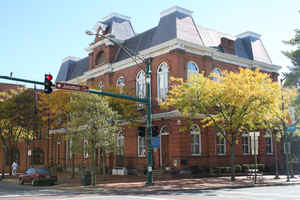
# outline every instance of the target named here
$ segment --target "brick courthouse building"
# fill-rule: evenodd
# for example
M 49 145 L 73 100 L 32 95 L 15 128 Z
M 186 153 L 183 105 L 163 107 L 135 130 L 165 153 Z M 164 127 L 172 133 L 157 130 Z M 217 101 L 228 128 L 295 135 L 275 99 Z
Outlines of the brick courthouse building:
M 155 138 L 153 153 L 154 168 L 184 168 L 195 166 L 206 168 L 216 166 L 230 166 L 230 159 L 231 149 L 224 139 L 218 137 L 213 127 L 205 128 L 199 127 L 200 119 L 195 119 L 191 131 L 179 132 L 184 125 L 185 120 L 177 110 L 161 110 L 158 103 L 166 97 L 169 87 L 169 77 L 181 77 L 185 79 L 191 73 L 204 72 L 206 76 L 212 72 L 219 73 L 223 70 L 236 70 L 240 67 L 253 68 L 258 68 L 267 73 L 276 81 L 280 67 L 272 63 L 259 35 L 253 32 L 245 32 L 236 36 L 226 34 L 197 25 L 192 16 L 192 11 L 176 6 L 161 12 L 158 25 L 142 33 L 136 34 L 133 29 L 130 18 L 116 13 L 112 13 L 94 26 L 95 33 L 99 33 L 115 39 L 124 46 L 146 58 L 153 58 L 151 66 L 152 75 L 151 80 L 152 111 L 153 125 L 159 133 Z M 95 36 L 95 40 L 86 48 L 88 56 L 84 58 L 68 57 L 62 62 L 56 81 L 64 81 L 70 83 L 80 83 L 84 82 L 96 85 L 101 89 L 114 85 L 119 85 L 134 91 L 140 97 L 145 96 L 145 74 L 127 54 L 117 45 L 102 37 Z M 123 148 L 118 158 L 112 157 L 108 158 L 109 167 L 122 166 L 129 168 L 144 169 L 147 161 L 146 152 L 147 147 L 145 130 L 146 123 L 138 127 L 123 126 L 123 132 L 118 135 L 119 143 Z M 67 168 L 71 168 L 70 142 L 58 138 L 64 133 L 64 129 L 50 130 L 49 158 L 54 162 Z M 272 136 L 262 131 L 255 141 L 258 147 L 258 162 L 270 165 L 275 165 L 275 140 Z M 236 164 L 247 164 L 254 163 L 254 138 L 244 134 L 236 148 Z M 281 149 L 279 143 L 277 149 Z

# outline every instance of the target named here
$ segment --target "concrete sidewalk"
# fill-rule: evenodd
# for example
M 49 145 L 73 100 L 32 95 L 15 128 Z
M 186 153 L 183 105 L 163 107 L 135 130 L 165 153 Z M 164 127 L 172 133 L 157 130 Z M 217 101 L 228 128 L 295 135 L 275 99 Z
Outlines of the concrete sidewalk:
M 286 181 L 286 176 L 280 176 L 280 179 L 274 179 L 274 174 L 269 176 L 264 176 L 263 181 L 258 181 L 258 183 L 254 184 L 253 180 L 249 180 L 246 176 L 240 176 L 236 178 L 236 181 L 232 182 L 229 177 L 221 177 L 199 178 L 187 178 L 160 180 L 154 181 L 154 186 L 145 186 L 145 180 L 139 181 L 134 181 L 107 183 L 101 184 L 101 180 L 98 180 L 98 184 L 95 186 L 81 186 L 77 184 L 73 183 L 73 184 L 68 183 L 60 184 L 53 187 L 59 189 L 84 190 L 88 191 L 112 193 L 125 194 L 131 194 L 152 193 L 166 191 L 178 191 L 187 190 L 185 191 L 200 190 L 220 189 L 229 188 L 238 188 L 247 187 L 268 186 L 285 185 L 296 184 L 300 184 L 300 176 L 298 175 L 294 178 L 290 179 L 290 183 Z M 130 177 L 119 177 L 123 179 L 130 178 Z

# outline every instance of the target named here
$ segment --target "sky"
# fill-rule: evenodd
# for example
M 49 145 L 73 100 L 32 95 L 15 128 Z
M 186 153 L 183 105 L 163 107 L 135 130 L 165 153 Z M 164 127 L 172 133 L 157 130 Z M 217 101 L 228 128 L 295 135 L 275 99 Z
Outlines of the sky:
M 39 81 L 43 81 L 45 73 L 50 73 L 56 77 L 63 59 L 68 56 L 73 56 L 82 58 L 88 55 L 85 49 L 94 38 L 85 34 L 85 30 L 91 30 L 96 23 L 112 12 L 116 12 L 131 17 L 131 22 L 136 33 L 140 33 L 158 25 L 161 11 L 176 5 L 193 11 L 193 18 L 198 25 L 212 29 L 235 36 L 246 31 L 252 31 L 259 34 L 274 64 L 282 66 L 285 71 L 287 66 L 291 66 L 290 62 L 280 51 L 293 49 L 281 42 L 295 36 L 294 30 L 300 27 L 300 5 L 299 0 L 212 0 L 153 0 L 149 1 L 135 0 L 87 0 L 83 1 L 67 0 L 22 0 L 6 1 L 2 0 L 0 6 L 0 75 L 9 76 L 12 71 L 14 77 Z M 13 83 L 6 80 L 0 78 L 0 82 Z M 34 87 L 27 84 L 26 87 Z

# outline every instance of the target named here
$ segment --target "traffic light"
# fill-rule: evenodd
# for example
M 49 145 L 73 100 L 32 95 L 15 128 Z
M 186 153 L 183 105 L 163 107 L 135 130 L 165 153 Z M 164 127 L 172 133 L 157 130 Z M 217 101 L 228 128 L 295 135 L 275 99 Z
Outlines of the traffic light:
M 53 85 L 51 79 L 52 81 L 53 76 L 50 74 L 45 74 L 44 87 L 44 93 L 48 94 L 52 92 L 52 90 L 51 86 Z

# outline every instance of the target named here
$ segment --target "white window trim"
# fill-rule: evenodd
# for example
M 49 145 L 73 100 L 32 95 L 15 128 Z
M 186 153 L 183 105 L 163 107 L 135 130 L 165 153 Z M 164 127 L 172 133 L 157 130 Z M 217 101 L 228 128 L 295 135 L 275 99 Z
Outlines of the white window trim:
M 145 72 L 142 70 L 137 74 L 136 79 L 136 96 L 139 97 L 144 98 L 146 95 L 146 85 Z M 145 85 L 144 86 L 143 96 L 140 95 L 141 93 L 139 89 L 141 84 Z M 144 79 L 143 79 L 139 77 L 143 74 Z
M 221 135 L 223 136 L 224 140 L 224 145 L 223 143 L 224 147 L 224 153 L 218 153 L 218 146 L 219 146 L 221 145 L 217 143 L 218 138 L 217 140 L 216 138 L 216 155 L 219 156 L 225 156 L 226 154 L 226 140 L 224 136 L 220 133 L 219 132 L 216 134 L 217 138 Z
M 84 144 L 83 149 L 84 147 L 83 151 L 84 149 L 83 153 L 84 159 L 87 159 L 89 156 L 89 152 L 88 154 L 87 148 L 88 140 L 84 138 Z
M 138 152 L 138 157 L 146 157 L 146 140 L 145 139 L 146 139 L 144 135 L 144 137 L 138 136 L 137 140 L 138 139 L 137 143 L 138 141 L 138 150 L 137 148 Z M 144 152 L 140 152 L 140 141 L 139 143 L 140 139 L 140 138 L 144 138 L 144 140 L 145 142 L 143 143 L 145 143 L 144 148 L 142 151 Z
M 162 99 L 162 95 L 160 89 L 160 80 L 159 75 L 163 73 L 166 73 L 167 77 L 167 88 L 162 88 L 167 91 L 166 93 L 166 97 L 168 92 L 169 86 L 169 67 L 167 63 L 165 62 L 161 62 L 163 63 L 159 64 L 159 66 L 157 70 L 157 94 L 158 104 L 160 104 L 160 101 L 165 101 Z M 167 69 L 167 72 L 159 72 L 160 68 L 164 67 L 165 65 Z
M 125 147 L 125 143 L 124 134 L 123 132 L 119 132 L 117 136 L 117 147 L 119 148 L 117 152 L 117 155 L 124 156 Z
M 194 125 L 193 123 L 192 128 L 195 127 L 199 130 L 194 131 L 196 130 L 190 130 L 190 134 L 193 135 L 199 135 L 199 153 L 193 153 L 192 151 L 192 156 L 201 156 L 202 152 L 202 147 L 201 140 L 202 142 L 201 137 L 201 131 L 199 126 L 195 124 Z M 192 145 L 193 145 L 191 142 L 191 152 L 192 150 Z
M 251 147 L 249 134 L 247 133 L 243 133 L 242 136 L 242 143 L 241 141 L 242 147 L 242 151 L 243 155 L 250 155 L 251 151 L 251 148 L 249 147 Z M 243 142 L 243 137 L 247 137 L 248 139 L 247 138 L 248 144 L 247 143 L 248 149 L 248 153 L 246 153 L 243 151 L 244 149 L 243 145 L 244 147 Z
M 259 155 L 259 140 L 260 132 L 249 132 L 250 139 L 251 149 L 251 155 L 255 155 L 256 152 L 256 155 Z M 255 140 L 255 145 L 256 149 L 254 149 L 254 142 Z

